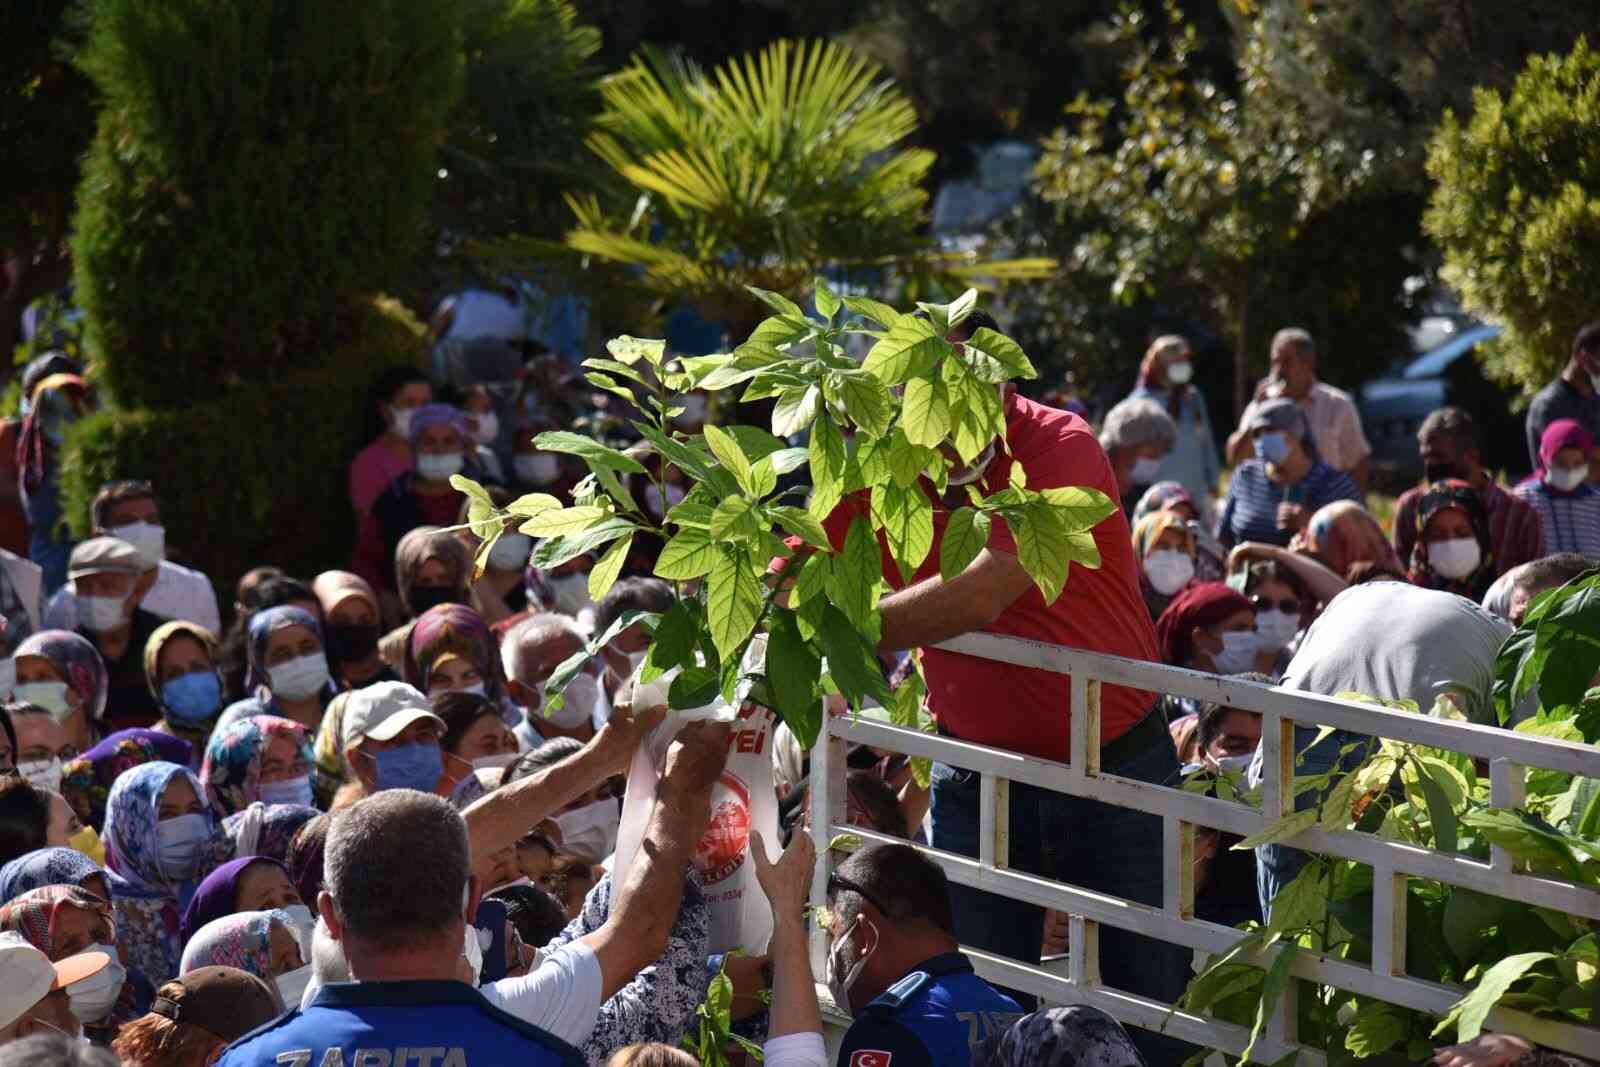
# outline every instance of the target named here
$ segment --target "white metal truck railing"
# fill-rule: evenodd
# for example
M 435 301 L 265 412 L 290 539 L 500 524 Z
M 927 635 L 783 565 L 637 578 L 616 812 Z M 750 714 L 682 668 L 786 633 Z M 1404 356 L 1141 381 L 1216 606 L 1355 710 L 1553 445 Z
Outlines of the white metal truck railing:
M 1492 803 L 1505 808 L 1521 805 L 1529 766 L 1600 779 L 1600 748 L 1426 716 L 1177 668 L 997 635 L 971 634 L 944 643 L 945 650 L 1071 675 L 1070 762 L 1063 764 L 850 716 L 828 719 L 811 757 L 812 827 L 820 859 L 812 888 L 813 904 L 824 904 L 832 857 L 826 846 L 838 833 L 856 834 L 866 842 L 905 842 L 843 824 L 847 741 L 955 765 L 980 774 L 980 855 L 974 858 L 922 847 L 953 881 L 1069 914 L 1068 972 L 1064 974 L 967 948 L 981 974 L 997 983 L 1034 994 L 1047 1004 L 1091 1004 L 1129 1025 L 1152 1029 L 1237 1057 L 1248 1044 L 1247 1028 L 1177 1010 L 1169 1004 L 1106 986 L 1099 979 L 1097 931 L 1102 923 L 1208 953 L 1224 953 L 1241 938 L 1241 932 L 1194 917 L 1193 839 L 1196 825 L 1249 836 L 1293 811 L 1294 727 L 1325 726 L 1458 752 L 1490 763 Z M 1600 921 L 1600 889 L 1517 871 L 1512 856 L 1496 846 L 1489 862 L 1349 831 L 1313 827 L 1283 841 L 1304 851 L 1366 863 L 1374 872 L 1373 912 L 1372 962 L 1365 964 L 1279 944 L 1252 961 L 1267 967 L 1281 950 L 1296 953 L 1290 972 L 1296 977 L 1435 1015 L 1443 1015 L 1464 991 L 1406 975 L 1406 879 L 1420 877 Z M 1102 682 L 1208 701 L 1262 714 L 1262 809 L 1101 772 L 1099 691 Z M 1157 908 L 1010 869 L 1008 796 L 1013 781 L 1157 815 L 1164 821 L 1164 899 Z M 1563 1051 L 1593 1055 L 1600 1046 L 1600 1030 L 1497 1007 L 1485 1025 Z M 1295 982 L 1289 984 L 1252 1056 L 1266 1063 L 1298 1050 L 1300 1065 L 1324 1065 L 1323 1053 L 1297 1041 Z M 828 934 L 815 928 L 811 947 L 814 974 L 822 976 Z

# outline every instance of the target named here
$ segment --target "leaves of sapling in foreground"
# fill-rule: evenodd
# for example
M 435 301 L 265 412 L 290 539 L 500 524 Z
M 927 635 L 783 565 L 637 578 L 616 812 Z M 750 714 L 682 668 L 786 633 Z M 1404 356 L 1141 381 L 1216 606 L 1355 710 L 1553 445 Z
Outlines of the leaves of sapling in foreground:
M 816 741 L 821 729 L 821 699 L 817 684 L 821 669 L 821 659 L 801 635 L 794 614 L 780 609 L 772 613 L 766 657 L 765 672 L 773 698 L 779 710 L 803 748 L 809 749 Z
M 1557 958 L 1551 952 L 1528 952 L 1505 957 L 1485 971 L 1474 989 L 1455 1004 L 1432 1032 L 1436 1037 L 1455 1027 L 1458 1042 L 1468 1042 L 1478 1037 L 1488 1014 L 1511 986 L 1539 964 Z
M 825 280 L 820 276 L 815 279 L 814 288 L 814 302 L 817 310 L 823 319 L 831 321 L 841 308 L 841 300 L 827 284 Z
M 863 371 L 839 371 L 829 377 L 850 418 L 864 431 L 874 437 L 879 437 L 886 433 L 890 425 L 893 411 L 893 399 L 887 387 L 877 378 Z
M 642 359 L 653 366 L 659 367 L 663 357 L 665 346 L 665 339 L 645 339 L 622 335 L 607 341 L 607 351 L 623 364 L 632 365 Z
M 672 681 L 668 696 L 669 707 L 676 710 L 687 710 L 703 707 L 717 698 L 720 685 L 719 672 L 713 668 L 697 665 L 685 666 Z
M 613 517 L 578 533 L 544 539 L 536 546 L 530 559 L 532 566 L 546 569 L 558 566 L 582 554 L 594 551 L 604 544 L 634 532 L 638 526 L 627 520 Z
M 802 386 L 798 385 L 785 388 L 778 394 L 778 401 L 773 412 L 771 423 L 773 433 L 781 437 L 788 438 L 810 426 L 817 415 L 821 401 L 821 391 L 815 383 Z
M 707 619 L 716 649 L 722 659 L 728 659 L 752 632 L 761 613 L 763 592 L 761 581 L 754 572 L 746 549 L 719 544 L 718 549 L 720 557 L 709 573 L 707 580 Z
M 858 296 L 844 296 L 841 301 L 848 310 L 864 319 L 869 320 L 887 329 L 892 327 L 904 316 L 888 305 L 872 299 Z
M 630 456 L 583 435 L 566 431 L 546 431 L 534 437 L 534 443 L 541 451 L 554 452 L 576 455 L 589 463 L 631 473 L 646 474 L 646 468 Z
M 953 353 L 953 347 L 927 320 L 910 316 L 900 316 L 890 327 L 887 334 L 877 342 L 869 352 L 862 367 L 888 386 L 897 385 L 911 378 L 927 376 L 933 372 L 941 360 Z
M 870 524 L 865 518 L 858 516 L 851 521 L 842 551 L 832 558 L 827 574 L 826 588 L 829 599 L 856 628 L 866 630 L 877 601 L 877 588 L 882 575 L 882 562 L 877 539 Z
M 655 565 L 654 572 L 658 577 L 671 580 L 688 580 L 708 574 L 719 558 L 717 547 L 708 530 L 685 525 L 663 547 Z
M 841 433 L 830 417 L 819 417 L 813 425 L 809 445 L 809 465 L 813 490 L 812 499 L 807 509 L 818 518 L 825 518 L 842 496 L 847 453 Z
M 865 699 L 870 697 L 887 706 L 893 699 L 876 656 L 875 647 L 864 639 L 856 626 L 831 604 L 823 606 L 821 625 L 817 627 L 817 639 L 827 657 L 829 673 L 842 694 L 858 708 Z
M 752 494 L 750 461 L 731 435 L 715 425 L 706 425 L 703 429 L 704 438 L 720 464 L 731 474 L 745 492 Z
M 698 599 L 683 598 L 671 607 L 657 625 L 647 652 L 645 666 L 641 673 L 642 681 L 651 681 L 673 667 L 685 667 L 693 664 L 693 654 L 700 623 Z
M 588 591 L 592 602 L 599 603 L 617 580 L 632 545 L 633 535 L 629 534 L 625 537 L 614 541 L 591 569 L 588 580 Z
M 1007 517 L 1018 547 L 1018 561 L 1038 588 L 1046 603 L 1051 604 L 1058 598 L 1067 579 L 1069 541 L 1053 509 L 1036 502 L 1019 508 L 1007 509 Z
M 986 545 L 990 534 L 991 520 L 988 514 L 971 507 L 963 507 L 952 513 L 948 521 L 940 547 L 940 567 L 942 579 L 949 581 L 966 569 Z
M 904 490 L 892 482 L 878 484 L 872 489 L 871 503 L 874 520 L 881 529 L 903 580 L 908 581 L 921 565 L 931 550 L 934 537 L 933 507 L 931 502 L 918 484 Z
M 968 350 L 977 349 L 996 361 L 1004 368 L 1007 378 L 1033 379 L 1039 375 L 1020 345 L 1004 335 L 987 327 L 979 327 L 965 344 Z

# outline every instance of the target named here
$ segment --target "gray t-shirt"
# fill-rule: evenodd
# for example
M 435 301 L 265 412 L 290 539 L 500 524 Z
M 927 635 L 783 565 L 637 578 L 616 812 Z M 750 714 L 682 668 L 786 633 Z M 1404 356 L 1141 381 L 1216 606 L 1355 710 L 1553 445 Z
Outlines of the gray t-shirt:
M 1541 465 L 1539 458 L 1539 444 L 1544 431 L 1551 422 L 1565 418 L 1576 419 L 1595 441 L 1600 441 L 1600 392 L 1584 396 L 1563 378 L 1559 377 L 1538 392 L 1530 403 L 1525 424 L 1529 456 L 1533 469 L 1537 470 Z

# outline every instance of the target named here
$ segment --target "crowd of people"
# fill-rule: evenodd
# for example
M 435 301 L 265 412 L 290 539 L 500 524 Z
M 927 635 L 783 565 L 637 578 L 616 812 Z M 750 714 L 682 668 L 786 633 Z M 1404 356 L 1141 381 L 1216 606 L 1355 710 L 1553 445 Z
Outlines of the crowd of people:
M 533 442 L 541 429 L 622 424 L 580 381 L 538 366 L 513 393 L 396 370 L 373 385 L 370 440 L 348 467 L 358 538 L 340 569 L 290 576 L 266 561 L 237 579 L 225 630 L 212 578 L 169 559 L 190 532 L 164 528 L 158 486 L 131 478 L 105 484 L 90 506 L 91 536 L 74 543 L 61 529 L 55 485 L 65 427 L 93 405 L 92 373 L 53 353 L 25 369 L 15 501 L 0 497 L 0 696 L 0 1023 L 0 1063 L 262 1064 L 677 1063 L 714 977 L 729 976 L 736 1032 L 764 1041 L 769 1065 L 825 1064 L 815 979 L 853 1019 L 839 1064 L 1178 1064 L 1195 1049 L 1087 1008 L 1050 1008 L 977 977 L 962 944 L 1033 963 L 1066 950 L 1065 916 L 955 883 L 911 844 L 873 843 L 829 873 L 827 974 L 812 975 L 806 949 L 811 872 L 809 758 L 785 725 L 772 735 L 771 766 L 783 842 L 750 837 L 748 856 L 771 907 L 772 940 L 726 956 L 709 951 L 703 840 L 730 743 L 726 724 L 693 723 L 676 732 L 631 858 L 616 866 L 630 760 L 668 713 L 635 701 L 632 681 L 651 639 L 639 622 L 594 645 L 630 612 L 667 612 L 685 590 L 650 576 L 653 548 L 641 537 L 619 580 L 597 604 L 588 597 L 588 554 L 548 568 L 531 565 L 532 539 L 508 528 L 478 569 L 455 473 L 481 480 L 500 504 L 528 491 L 570 495 L 584 470 Z M 1453 701 L 1484 723 L 1494 652 L 1537 594 L 1583 572 L 1600 552 L 1600 454 L 1600 324 L 1579 334 L 1568 370 L 1528 415 L 1537 474 L 1507 490 L 1486 470 L 1470 413 L 1441 408 L 1418 433 L 1426 479 L 1398 501 L 1392 537 L 1363 506 L 1369 450 L 1349 396 L 1318 381 L 1310 334 L 1285 329 L 1272 341 L 1271 372 L 1220 452 L 1183 337 L 1152 343 L 1132 394 L 1093 431 L 1081 417 L 1002 388 L 1007 448 L 954 466 L 939 510 L 1008 485 L 1018 464 L 1030 488 L 1089 485 L 1124 504 L 1093 531 L 1102 566 L 1074 570 L 1060 599 L 1044 601 L 1002 521 L 965 572 L 945 582 L 935 561 L 909 577 L 886 565 L 879 651 L 890 685 L 920 669 L 942 734 L 1043 759 L 1069 759 L 1070 684 L 1064 676 L 937 649 L 960 633 L 990 631 L 1330 694 Z M 1163 902 L 1163 827 L 1158 817 L 1013 782 L 1007 804 L 1012 867 L 1154 906 Z M 1101 697 L 1102 769 L 1161 786 L 1194 774 L 1252 774 L 1261 724 L 1247 711 L 1106 685 Z M 844 819 L 873 833 L 976 858 L 982 824 L 979 775 L 940 763 L 923 789 L 905 758 L 861 746 L 850 753 Z M 1261 918 L 1302 857 L 1281 846 L 1243 853 L 1209 830 L 1196 839 L 1196 913 L 1228 925 Z M 1099 933 L 1099 976 L 1109 987 L 1172 1002 L 1192 973 L 1187 951 L 1109 925 Z M 683 497 L 683 478 L 671 469 L 635 492 L 659 516 Z M 868 500 L 849 495 L 823 525 L 836 546 Z M 553 702 L 545 692 L 558 667 L 582 652 L 587 660 Z M 1307 763 L 1333 766 L 1342 737 L 1308 745 Z M 678 422 L 691 432 L 710 416 L 706 403 L 686 403 Z M 994 319 L 979 311 L 950 336 L 957 343 Z

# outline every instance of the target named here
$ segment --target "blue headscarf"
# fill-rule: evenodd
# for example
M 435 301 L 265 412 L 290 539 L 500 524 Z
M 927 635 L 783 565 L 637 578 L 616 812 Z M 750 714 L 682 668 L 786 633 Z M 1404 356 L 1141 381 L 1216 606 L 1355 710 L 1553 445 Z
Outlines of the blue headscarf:
M 315 617 L 303 609 L 290 605 L 281 605 L 257 612 L 251 619 L 248 630 L 247 655 L 249 670 L 246 682 L 246 690 L 251 693 L 258 687 L 266 684 L 268 676 L 265 660 L 268 641 L 272 633 L 291 626 L 303 626 L 312 632 L 320 643 L 324 642 L 322 630 Z
M 64 884 L 81 886 L 84 879 L 95 874 L 107 875 L 105 871 L 87 856 L 75 849 L 64 847 L 51 847 L 27 853 L 12 860 L 0 868 L 0 903 L 8 902 L 32 890 L 48 885 Z

